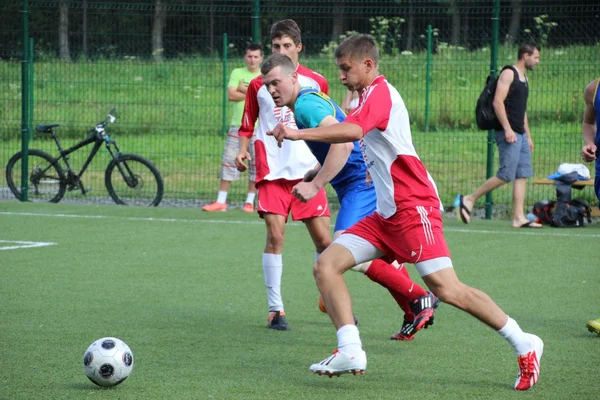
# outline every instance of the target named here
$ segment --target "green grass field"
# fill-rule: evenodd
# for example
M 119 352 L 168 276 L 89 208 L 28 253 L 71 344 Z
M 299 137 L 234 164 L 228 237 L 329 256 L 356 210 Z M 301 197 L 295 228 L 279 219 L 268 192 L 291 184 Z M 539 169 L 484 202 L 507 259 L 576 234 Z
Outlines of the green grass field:
M 446 219 L 446 236 L 457 272 L 464 282 L 488 292 L 525 330 L 536 333 L 546 341 L 540 383 L 528 394 L 512 391 L 517 365 L 509 345 L 476 320 L 443 303 L 437 311 L 435 326 L 417 334 L 412 342 L 391 342 L 388 337 L 397 331 L 403 318 L 387 292 L 359 274 L 346 274 L 369 363 L 365 376 L 329 379 L 312 375 L 307 366 L 326 357 L 335 345 L 335 332 L 328 318 L 317 310 L 318 293 L 311 272 L 313 248 L 302 224 L 291 224 L 287 227 L 282 290 L 291 330 L 282 333 L 266 329 L 267 306 L 261 264 L 265 225 L 255 216 L 236 211 L 214 215 L 191 209 L 35 204 L 11 202 L 0 202 L 0 360 L 0 399 L 289 399 L 597 399 L 600 336 L 587 332 L 585 321 L 600 317 L 598 253 L 600 222 L 579 229 L 513 230 L 508 222 L 475 221 L 467 227 L 454 219 Z M 104 335 L 122 338 L 134 351 L 135 366 L 131 377 L 118 387 L 106 390 L 95 387 L 83 374 L 82 357 L 88 345 Z M 6 249 L 20 241 L 55 243 L 45 247 Z M 413 265 L 408 268 L 418 281 Z

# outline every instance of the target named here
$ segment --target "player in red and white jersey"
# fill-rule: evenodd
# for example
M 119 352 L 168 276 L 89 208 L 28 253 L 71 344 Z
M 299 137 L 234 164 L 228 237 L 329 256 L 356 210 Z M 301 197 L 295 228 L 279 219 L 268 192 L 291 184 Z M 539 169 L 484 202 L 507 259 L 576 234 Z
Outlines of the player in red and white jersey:
M 338 348 L 333 355 L 309 367 L 313 372 L 331 376 L 350 372 L 363 374 L 367 364 L 358 330 L 354 324 L 350 295 L 341 274 L 356 264 L 372 260 L 385 255 L 400 262 L 414 263 L 424 282 L 440 300 L 467 312 L 498 332 L 513 348 L 518 356 L 519 371 L 515 385 L 515 390 L 528 390 L 537 382 L 540 370 L 539 364 L 543 350 L 543 342 L 539 337 L 522 331 L 517 322 L 506 315 L 487 294 L 461 283 L 454 270 L 442 229 L 441 206 L 434 182 L 416 153 L 412 141 L 407 110 L 399 94 L 378 72 L 378 51 L 374 40 L 369 35 L 352 35 L 343 41 L 335 52 L 336 62 L 340 70 L 340 80 L 350 90 L 360 91 L 359 106 L 341 123 L 312 129 L 293 130 L 280 123 L 271 133 L 280 143 L 283 139 L 320 141 L 330 143 L 361 141 L 363 155 L 377 191 L 378 210 L 344 232 L 318 259 L 314 268 L 316 282 L 330 316 L 337 330 Z
M 248 88 L 242 123 L 240 130 L 240 135 L 251 139 L 253 132 L 256 136 L 255 151 L 256 183 L 265 180 L 275 180 L 280 179 L 293 180 L 302 179 L 305 173 L 318 163 L 305 143 L 301 141 L 287 143 L 279 149 L 276 141 L 271 137 L 267 137 L 266 132 L 279 123 L 284 123 L 296 129 L 293 113 L 288 107 L 277 107 L 272 98 L 263 84 L 262 77 L 259 76 L 252 80 Z M 324 77 L 303 66 L 296 63 L 299 81 L 303 86 L 312 87 L 321 91 L 328 91 L 328 84 Z M 255 123 L 258 118 L 258 124 L 255 129 Z
M 272 329 L 289 330 L 281 294 L 282 260 L 285 226 L 290 212 L 293 220 L 300 220 L 304 222 L 314 243 L 316 252 L 315 259 L 331 243 L 330 230 L 330 212 L 325 191 L 321 190 L 318 195 L 305 204 L 292 195 L 292 188 L 301 181 L 306 173 L 314 168 L 318 163 L 304 142 L 288 143 L 282 149 L 278 148 L 276 140 L 265 133 L 281 122 L 296 130 L 293 114 L 288 107 L 276 107 L 272 98 L 263 85 L 261 78 L 256 78 L 251 82 L 246 95 L 245 108 L 239 133 L 240 149 L 235 163 L 241 172 L 247 169 L 246 161 L 251 159 L 247 149 L 257 119 L 255 150 L 256 184 L 258 191 L 258 213 L 264 219 L 267 230 L 267 237 L 262 262 L 268 299 L 269 313 L 267 326 Z M 288 19 L 274 23 L 271 29 L 272 52 L 286 54 L 295 64 L 304 84 L 325 92 L 329 91 L 327 81 L 320 75 L 298 64 L 299 53 L 302 49 L 301 32 L 295 21 Z

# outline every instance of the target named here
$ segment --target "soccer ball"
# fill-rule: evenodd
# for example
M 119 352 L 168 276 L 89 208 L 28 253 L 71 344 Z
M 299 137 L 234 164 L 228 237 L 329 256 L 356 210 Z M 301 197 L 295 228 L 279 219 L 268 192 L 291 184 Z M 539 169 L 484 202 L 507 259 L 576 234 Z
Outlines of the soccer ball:
M 106 387 L 110 387 L 115 386 L 123 382 L 130 374 L 133 368 L 134 360 L 132 351 L 122 340 L 112 337 L 106 337 L 97 340 L 90 345 L 86 351 L 83 358 L 83 368 L 86 375 L 92 382 L 99 386 Z

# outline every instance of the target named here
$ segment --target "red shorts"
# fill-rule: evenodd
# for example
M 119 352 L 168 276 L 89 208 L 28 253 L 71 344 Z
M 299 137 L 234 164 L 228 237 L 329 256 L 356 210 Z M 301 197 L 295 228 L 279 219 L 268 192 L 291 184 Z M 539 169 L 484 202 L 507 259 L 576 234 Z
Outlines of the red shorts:
M 398 212 L 386 220 L 378 212 L 366 217 L 346 231 L 345 234 L 353 234 L 366 240 L 382 251 L 389 257 L 401 263 L 405 262 L 414 264 L 442 257 L 451 257 L 443 233 L 443 225 L 440 210 L 432 207 L 415 206 Z
M 329 217 L 330 215 L 326 194 L 323 189 L 312 199 L 305 203 L 299 200 L 291 194 L 293 188 L 301 179 L 292 181 L 283 179 L 271 181 L 263 180 L 257 184 L 258 194 L 258 213 L 262 217 L 264 213 L 270 213 L 285 216 L 287 222 L 287 218 L 291 211 L 293 221 L 303 220 L 314 217 Z

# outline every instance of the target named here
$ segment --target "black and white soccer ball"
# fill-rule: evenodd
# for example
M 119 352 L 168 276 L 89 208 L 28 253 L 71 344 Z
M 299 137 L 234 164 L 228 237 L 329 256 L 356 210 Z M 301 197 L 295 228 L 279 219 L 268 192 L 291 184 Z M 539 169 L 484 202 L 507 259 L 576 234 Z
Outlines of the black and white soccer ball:
M 106 387 L 110 387 L 118 385 L 128 378 L 132 371 L 134 363 L 134 359 L 132 351 L 122 340 L 112 337 L 106 337 L 97 340 L 90 345 L 86 351 L 83 358 L 83 368 L 86 375 L 92 382 L 99 386 Z

